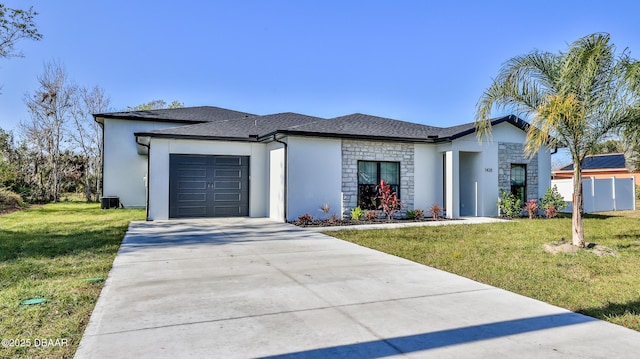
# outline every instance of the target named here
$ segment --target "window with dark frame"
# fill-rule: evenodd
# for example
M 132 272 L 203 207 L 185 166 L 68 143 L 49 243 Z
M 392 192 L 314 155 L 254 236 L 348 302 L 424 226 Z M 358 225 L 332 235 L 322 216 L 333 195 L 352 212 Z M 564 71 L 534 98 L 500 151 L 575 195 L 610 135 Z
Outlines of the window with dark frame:
M 526 201 L 526 173 L 527 173 L 525 164 L 511 164 L 511 192 L 516 198 L 521 200 L 522 206 Z
M 390 185 L 391 190 L 395 192 L 400 199 L 400 162 L 374 161 L 358 161 L 358 204 L 362 210 L 373 210 L 378 209 L 380 202 L 377 196 L 376 186 L 384 179 L 385 184 Z

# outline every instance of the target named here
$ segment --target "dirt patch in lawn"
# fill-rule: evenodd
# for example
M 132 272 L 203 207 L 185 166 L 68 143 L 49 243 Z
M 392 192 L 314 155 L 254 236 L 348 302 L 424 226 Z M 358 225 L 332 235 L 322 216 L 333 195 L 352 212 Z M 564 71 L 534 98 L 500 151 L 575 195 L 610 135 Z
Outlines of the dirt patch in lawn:
M 574 246 L 572 243 L 565 240 L 561 240 L 553 242 L 544 244 L 543 246 L 546 251 L 554 255 L 560 253 L 570 254 L 574 254 L 581 250 L 581 248 Z M 610 256 L 619 257 L 619 253 L 611 248 L 593 243 L 587 243 L 584 249 L 589 252 L 601 257 Z

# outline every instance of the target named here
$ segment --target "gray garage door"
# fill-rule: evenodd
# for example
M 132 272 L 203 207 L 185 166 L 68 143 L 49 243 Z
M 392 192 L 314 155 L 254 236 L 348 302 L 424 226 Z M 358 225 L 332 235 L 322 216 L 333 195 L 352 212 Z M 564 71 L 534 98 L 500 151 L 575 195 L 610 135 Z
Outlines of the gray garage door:
M 249 156 L 213 156 L 181 155 L 171 154 L 170 159 L 169 218 L 249 216 Z

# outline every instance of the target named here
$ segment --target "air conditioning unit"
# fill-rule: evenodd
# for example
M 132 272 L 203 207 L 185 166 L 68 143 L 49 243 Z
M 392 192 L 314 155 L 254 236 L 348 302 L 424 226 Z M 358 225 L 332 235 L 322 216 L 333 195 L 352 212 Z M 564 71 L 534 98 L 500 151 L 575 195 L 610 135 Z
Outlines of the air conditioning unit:
M 115 196 L 111 196 L 107 197 L 102 197 L 101 200 L 101 209 L 113 209 L 120 208 L 121 206 L 120 202 L 119 197 Z

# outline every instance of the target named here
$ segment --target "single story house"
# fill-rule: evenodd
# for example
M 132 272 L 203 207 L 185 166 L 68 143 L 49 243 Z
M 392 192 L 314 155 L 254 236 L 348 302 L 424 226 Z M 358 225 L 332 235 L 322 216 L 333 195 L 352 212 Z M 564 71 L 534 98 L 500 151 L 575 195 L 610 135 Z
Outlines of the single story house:
M 523 150 L 528 123 L 512 115 L 493 119 L 492 140 L 477 141 L 473 123 L 443 128 L 357 113 L 330 119 L 321 118 L 294 113 L 258 115 L 214 107 L 199 107 L 95 114 L 94 118 L 103 127 L 103 196 L 117 196 L 125 207 L 147 207 L 147 220 L 198 217 L 235 216 L 265 217 L 293 221 L 305 213 L 321 218 L 320 206 L 328 203 L 331 213 L 348 219 L 352 208 L 376 209 L 376 200 L 372 190 L 380 180 L 386 180 L 398 194 L 406 209 L 426 209 L 435 203 L 441 204 L 447 217 L 498 215 L 496 205 L 500 187 L 526 198 L 541 198 L 550 184 L 551 159 L 549 150 L 542 148 L 531 158 L 525 158 Z
M 635 183 L 639 183 L 640 179 L 640 172 L 629 172 L 626 167 L 626 161 L 623 153 L 610 153 L 606 154 L 599 154 L 585 157 L 582 166 L 582 172 L 583 178 L 588 177 L 592 177 L 598 179 L 604 178 L 609 179 L 613 177 L 618 178 L 635 178 Z M 573 179 L 573 164 L 571 163 L 552 171 L 552 180 Z

